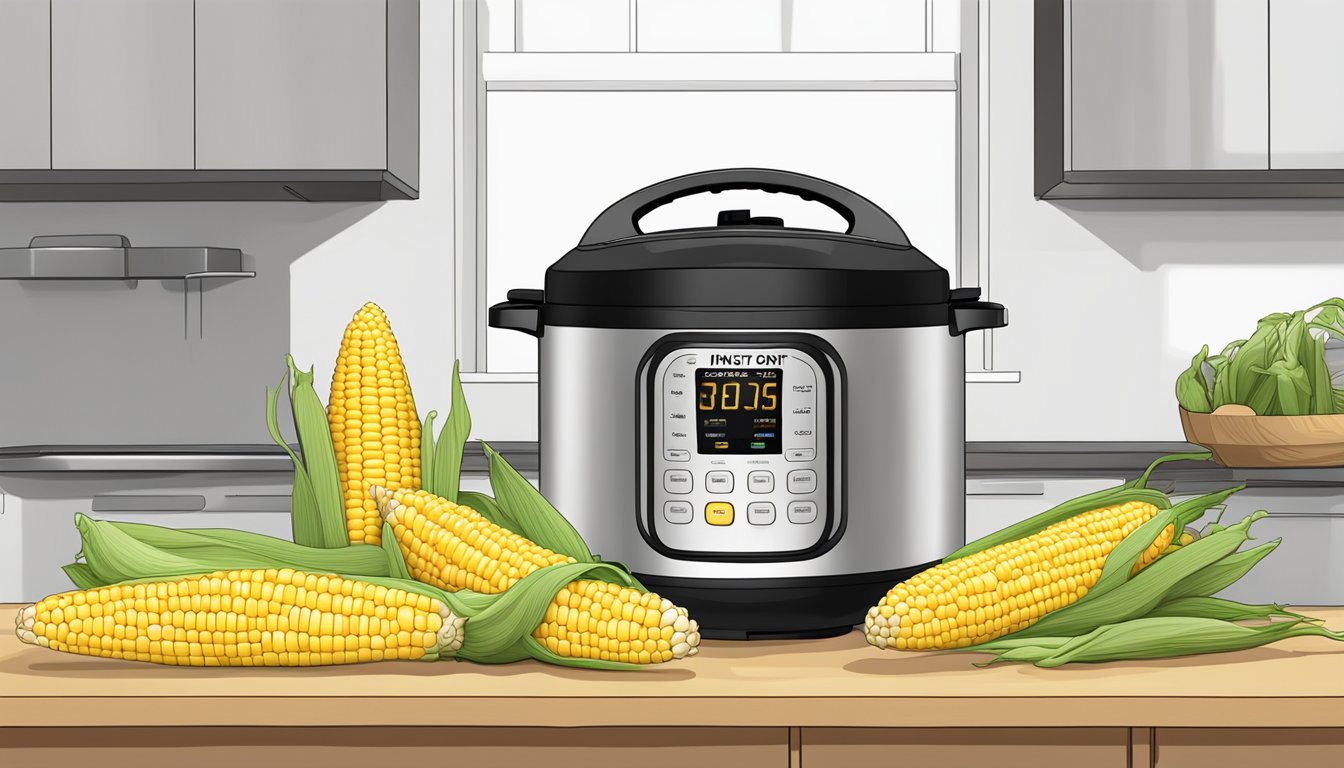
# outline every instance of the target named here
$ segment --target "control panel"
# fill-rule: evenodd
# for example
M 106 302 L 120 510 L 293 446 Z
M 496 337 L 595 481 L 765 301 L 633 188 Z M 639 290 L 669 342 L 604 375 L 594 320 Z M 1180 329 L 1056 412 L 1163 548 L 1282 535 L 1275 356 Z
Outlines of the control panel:
M 646 534 L 665 550 L 688 557 L 699 554 L 717 556 L 801 553 L 817 547 L 835 531 L 839 520 L 834 483 L 842 457 L 836 452 L 838 369 L 822 351 L 803 344 L 714 345 L 692 342 L 663 348 L 641 371 L 642 520 Z

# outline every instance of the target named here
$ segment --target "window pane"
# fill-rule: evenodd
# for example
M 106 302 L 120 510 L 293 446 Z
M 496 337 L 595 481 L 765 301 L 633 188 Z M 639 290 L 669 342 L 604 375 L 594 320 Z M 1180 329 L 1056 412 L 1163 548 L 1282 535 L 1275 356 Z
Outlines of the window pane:
M 488 96 L 488 253 L 485 295 L 488 303 L 503 301 L 509 288 L 543 288 L 544 269 L 574 246 L 593 219 L 611 203 L 643 186 L 690 172 L 736 166 L 779 168 L 817 176 L 847 187 L 873 200 L 899 222 L 915 245 L 956 276 L 956 129 L 954 92 L 491 92 Z M 842 222 L 827 210 L 788 196 L 745 191 L 690 197 L 646 217 L 644 228 L 657 229 L 711 224 L 718 209 L 750 208 L 754 215 L 781 215 L 789 225 L 837 229 Z M 520 333 L 490 329 L 487 338 L 487 368 L 494 373 L 536 370 L 536 340 Z

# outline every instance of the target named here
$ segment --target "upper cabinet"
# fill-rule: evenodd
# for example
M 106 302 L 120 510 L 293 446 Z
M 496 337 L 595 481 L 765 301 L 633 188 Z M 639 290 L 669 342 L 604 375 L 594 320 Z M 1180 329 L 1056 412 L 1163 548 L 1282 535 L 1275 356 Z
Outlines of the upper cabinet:
M 5 0 L 0 3 L 0 99 L 18 119 L 0 120 L 0 200 L 368 200 L 416 198 L 418 185 L 419 121 L 419 1 L 415 0 Z
M 1268 167 L 1268 21 L 1264 3 L 1239 0 L 1071 0 L 1069 93 L 1073 170 L 1263 169 Z
M 1269 110 L 1273 129 L 1269 142 L 1271 167 L 1285 169 L 1344 168 L 1344 65 L 1344 47 L 1340 43 L 1340 33 L 1344 26 L 1344 4 L 1336 0 L 1273 0 L 1271 5 Z
M 1333 38 L 1344 18 L 1344 4 L 1323 0 L 1040 0 L 1036 1 L 1036 196 L 1047 199 L 1090 198 L 1243 198 L 1344 196 L 1344 103 L 1330 95 L 1344 86 L 1344 54 Z
M 50 30 L 50 0 L 4 0 L 0 5 L 0 100 L 4 116 L 0 120 L 0 168 L 29 169 L 51 169 Z
M 50 55 L 51 168 L 58 169 L 193 169 L 193 4 L 179 0 L 51 0 Z

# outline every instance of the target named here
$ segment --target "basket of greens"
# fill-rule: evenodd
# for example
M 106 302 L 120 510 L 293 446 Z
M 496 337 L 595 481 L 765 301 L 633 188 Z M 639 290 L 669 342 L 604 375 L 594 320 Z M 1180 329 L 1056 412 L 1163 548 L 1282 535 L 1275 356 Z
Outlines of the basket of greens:
M 1194 356 L 1189 367 L 1178 376 L 1175 389 L 1186 439 L 1209 449 L 1217 462 L 1230 467 L 1294 466 L 1299 467 L 1344 466 L 1344 299 L 1332 298 L 1304 310 L 1290 313 L 1275 313 L 1260 319 L 1249 338 L 1231 342 L 1218 354 L 1210 356 L 1207 344 Z

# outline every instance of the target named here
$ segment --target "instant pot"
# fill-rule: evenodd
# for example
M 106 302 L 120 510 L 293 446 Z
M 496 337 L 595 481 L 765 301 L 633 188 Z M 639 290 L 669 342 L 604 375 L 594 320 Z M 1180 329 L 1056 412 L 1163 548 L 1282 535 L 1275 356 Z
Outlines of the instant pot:
M 902 228 L 877 205 L 848 189 L 813 177 L 777 170 L 742 168 L 693 173 L 646 187 L 612 204 L 590 225 L 579 244 L 546 270 L 544 290 L 514 290 L 490 311 L 490 325 L 539 337 L 540 489 L 601 557 L 626 563 L 645 585 L 690 610 L 710 638 L 824 637 L 847 632 L 893 584 L 927 567 L 964 543 L 964 333 L 1006 325 L 1004 307 L 980 300 L 976 288 L 950 289 L 948 273 L 910 244 Z M 788 193 L 829 206 L 848 222 L 844 233 L 787 227 L 782 220 L 739 210 L 721 211 L 717 226 L 644 233 L 638 221 L 653 209 L 687 195 L 735 189 Z

